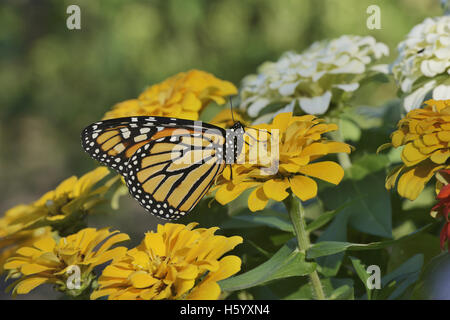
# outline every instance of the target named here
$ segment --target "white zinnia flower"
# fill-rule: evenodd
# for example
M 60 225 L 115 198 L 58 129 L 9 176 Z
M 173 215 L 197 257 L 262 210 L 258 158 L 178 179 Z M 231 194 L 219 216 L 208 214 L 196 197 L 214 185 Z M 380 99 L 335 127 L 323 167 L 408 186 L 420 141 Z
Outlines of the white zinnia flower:
M 280 104 L 275 108 L 279 111 L 264 115 L 265 120 L 281 112 L 293 111 L 297 102 L 304 112 L 310 114 L 324 114 L 335 96 L 336 100 L 343 95 L 347 98 L 358 88 L 361 80 L 371 75 L 382 72 L 387 74 L 387 66 L 373 64 L 378 59 L 389 54 L 389 49 L 385 44 L 378 42 L 371 36 L 364 37 L 345 35 L 336 39 L 317 42 L 313 44 L 301 54 L 293 52 L 285 52 L 277 62 L 266 62 L 258 68 L 259 75 L 250 75 L 244 78 L 241 90 L 241 108 L 246 110 L 250 117 L 256 118 L 264 108 L 270 104 Z
M 391 67 L 392 72 L 398 84 L 401 91 L 408 94 L 404 100 L 404 106 L 407 112 L 420 107 L 426 96 L 430 91 L 433 91 L 433 99 L 450 99 L 450 81 L 448 75 L 450 72 L 450 16 L 441 16 L 443 17 L 427 18 L 421 24 L 417 25 L 410 31 L 405 40 L 398 45 L 399 56 Z

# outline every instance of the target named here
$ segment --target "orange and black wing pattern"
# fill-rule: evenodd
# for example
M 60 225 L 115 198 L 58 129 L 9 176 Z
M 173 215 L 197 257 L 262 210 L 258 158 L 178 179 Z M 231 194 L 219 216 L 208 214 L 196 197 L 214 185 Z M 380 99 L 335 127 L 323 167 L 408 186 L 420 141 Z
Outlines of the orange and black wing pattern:
M 225 131 L 218 127 L 197 121 L 160 117 L 129 117 L 107 120 L 95 123 L 84 129 L 82 133 L 82 146 L 94 159 L 114 169 L 124 176 L 131 194 L 146 210 L 159 217 L 170 220 L 179 218 L 191 210 L 207 192 L 217 176 L 222 172 L 225 166 L 224 158 L 225 146 Z

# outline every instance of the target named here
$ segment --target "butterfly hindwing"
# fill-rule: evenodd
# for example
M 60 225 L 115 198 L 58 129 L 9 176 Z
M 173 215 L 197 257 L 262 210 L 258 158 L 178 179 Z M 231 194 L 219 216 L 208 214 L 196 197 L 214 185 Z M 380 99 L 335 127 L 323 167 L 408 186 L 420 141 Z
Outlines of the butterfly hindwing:
M 195 137 L 195 132 L 189 135 L 176 135 L 168 136 L 157 141 L 152 141 L 141 148 L 132 156 L 128 165 L 128 173 L 126 181 L 131 194 L 151 213 L 165 219 L 176 219 L 184 215 L 191 210 L 209 189 L 214 180 L 223 170 L 225 166 L 214 146 L 209 145 L 210 141 L 201 136 Z M 191 143 L 184 143 L 185 139 Z M 197 144 L 192 142 L 197 139 Z

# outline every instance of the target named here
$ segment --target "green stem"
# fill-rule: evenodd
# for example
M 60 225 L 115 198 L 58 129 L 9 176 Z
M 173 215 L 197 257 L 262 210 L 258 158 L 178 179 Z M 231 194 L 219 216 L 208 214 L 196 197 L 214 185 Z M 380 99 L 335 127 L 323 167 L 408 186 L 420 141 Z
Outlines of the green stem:
M 306 231 L 305 212 L 300 200 L 291 193 L 288 198 L 284 201 L 288 211 L 291 221 L 293 224 L 297 240 L 298 248 L 300 251 L 306 255 L 306 250 L 309 249 L 310 245 L 309 233 Z M 325 296 L 319 276 L 315 269 L 309 276 L 311 281 L 311 283 L 315 296 L 319 300 L 325 300 Z

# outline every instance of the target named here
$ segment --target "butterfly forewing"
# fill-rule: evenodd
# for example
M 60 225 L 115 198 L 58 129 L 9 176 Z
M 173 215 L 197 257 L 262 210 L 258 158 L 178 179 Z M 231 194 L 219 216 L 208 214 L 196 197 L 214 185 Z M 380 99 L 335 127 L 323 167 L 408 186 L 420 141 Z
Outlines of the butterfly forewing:
M 216 178 L 223 170 L 225 166 L 223 159 L 226 151 L 225 130 L 203 122 L 161 117 L 131 117 L 107 120 L 95 123 L 84 129 L 82 133 L 82 144 L 84 148 L 93 158 L 117 171 L 125 177 L 130 192 L 144 208 L 153 214 L 166 219 L 177 219 L 191 210 L 206 193 Z

